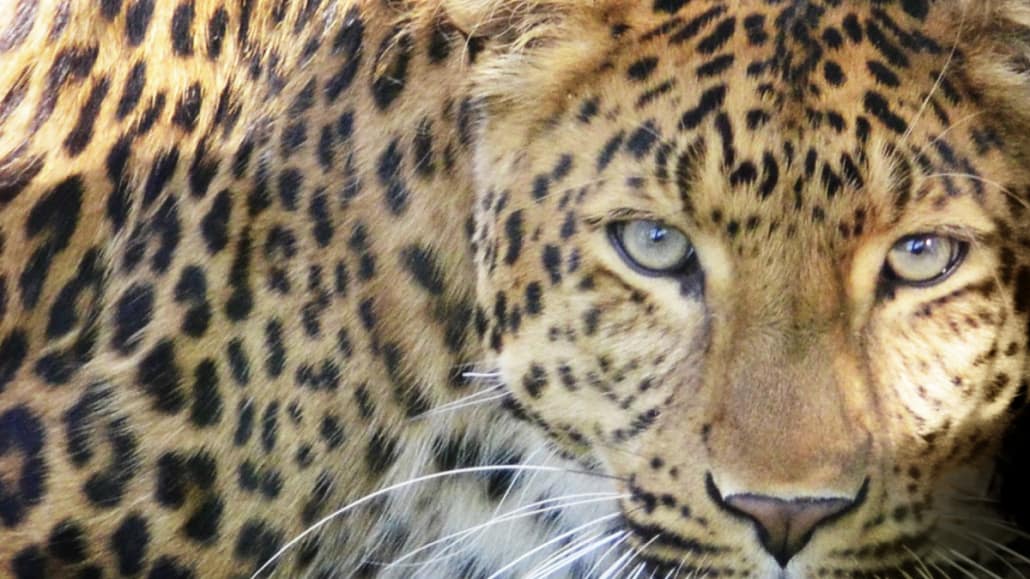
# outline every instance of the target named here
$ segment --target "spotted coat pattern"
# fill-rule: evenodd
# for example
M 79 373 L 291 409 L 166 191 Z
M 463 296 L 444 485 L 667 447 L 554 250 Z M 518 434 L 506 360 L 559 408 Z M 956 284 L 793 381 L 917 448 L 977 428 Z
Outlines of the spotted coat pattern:
M 1002 565 L 1004 534 L 955 526 L 956 517 L 987 517 L 954 491 L 996 492 L 982 481 L 1005 429 L 1027 398 L 1030 301 L 1030 86 L 1026 81 L 1030 27 L 1024 0 L 516 0 L 98 0 L 8 0 L 0 33 L 0 525 L 0 576 L 81 578 L 336 577 L 517 577 L 543 570 L 570 577 L 629 574 L 753 578 L 962 576 L 963 565 Z M 611 225 L 633 219 L 655 220 L 687 233 L 698 261 L 688 274 L 655 278 L 630 266 L 611 241 Z M 969 246 L 961 266 L 941 284 L 911 288 L 884 277 L 884 255 L 899 238 L 923 232 L 950 234 Z M 798 505 L 846 497 L 849 506 L 784 553 L 733 497 L 768 497 Z

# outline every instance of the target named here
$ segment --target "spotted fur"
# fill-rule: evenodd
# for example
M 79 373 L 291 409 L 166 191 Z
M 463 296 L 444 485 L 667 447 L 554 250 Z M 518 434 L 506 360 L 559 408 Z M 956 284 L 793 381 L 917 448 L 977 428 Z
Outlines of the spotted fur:
M 0 576 L 196 578 L 221 577 L 521 577 L 545 570 L 557 576 L 850 577 L 965 576 L 1015 564 L 1003 517 L 969 496 L 997 496 L 994 454 L 1027 395 L 1030 300 L 1030 6 L 1023 0 L 423 0 L 0 0 L 0 237 Z M 689 276 L 654 278 L 630 267 L 611 243 L 609 225 L 629 218 L 655 219 L 688 233 L 700 266 Z M 884 255 L 899 238 L 929 230 L 968 241 L 966 260 L 949 279 L 929 287 L 904 287 L 883 277 Z M 772 547 L 747 502 L 757 496 L 792 505 L 846 503 L 785 554 Z

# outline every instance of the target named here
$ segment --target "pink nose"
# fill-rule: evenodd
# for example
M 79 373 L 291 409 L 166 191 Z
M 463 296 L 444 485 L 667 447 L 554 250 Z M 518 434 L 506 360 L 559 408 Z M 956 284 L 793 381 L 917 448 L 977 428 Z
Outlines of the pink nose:
M 728 510 L 749 519 L 756 525 L 759 538 L 765 550 L 772 555 L 781 566 L 785 567 L 791 558 L 804 548 L 817 528 L 826 524 L 856 504 L 853 499 L 810 497 L 787 500 L 767 496 L 750 494 L 739 494 L 724 498 L 723 503 Z

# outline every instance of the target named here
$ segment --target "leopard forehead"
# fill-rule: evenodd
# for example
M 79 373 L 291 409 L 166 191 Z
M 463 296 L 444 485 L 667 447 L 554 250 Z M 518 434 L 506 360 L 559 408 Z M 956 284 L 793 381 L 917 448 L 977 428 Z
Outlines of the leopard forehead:
M 0 530 L 0 575 L 169 578 L 348 575 L 461 577 L 546 574 L 789 577 L 934 575 L 928 564 L 970 573 L 957 556 L 980 557 L 1005 533 L 945 542 L 952 515 L 995 517 L 955 501 L 950 491 L 965 475 L 978 495 L 1004 428 L 1026 399 L 1030 281 L 1028 19 L 1023 0 L 854 1 L 574 0 L 244 0 L 0 0 L 0 102 Z M 878 285 L 886 251 L 906 234 L 952 234 L 969 245 L 966 261 L 947 283 L 921 292 Z M 673 280 L 641 276 L 617 252 L 611 226 L 635 218 L 684 231 L 700 263 L 696 273 Z

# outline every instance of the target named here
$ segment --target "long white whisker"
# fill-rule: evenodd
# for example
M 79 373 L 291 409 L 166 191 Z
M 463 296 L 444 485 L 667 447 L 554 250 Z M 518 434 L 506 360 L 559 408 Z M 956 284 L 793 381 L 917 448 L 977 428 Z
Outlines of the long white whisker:
M 901 139 L 902 144 L 906 143 L 921 119 L 934 95 L 939 90 L 945 76 L 954 60 L 965 27 L 966 15 L 966 9 L 963 9 L 962 16 L 957 29 L 955 38 L 950 52 L 944 64 L 933 85 L 921 105 L 916 114 L 908 124 L 907 128 Z
M 584 548 L 584 544 L 588 548 L 596 543 L 599 538 L 605 536 L 605 531 L 600 531 L 573 541 L 564 547 L 556 551 L 541 561 L 535 566 L 527 572 L 526 579 L 540 579 L 545 577 L 554 571 L 562 567 L 566 563 L 571 562 L 578 558 L 577 554 Z
M 628 531 L 624 531 L 621 537 L 602 553 L 586 573 L 586 577 L 590 577 L 601 565 L 606 558 L 610 555 L 623 543 L 627 541 L 631 538 L 632 534 Z
M 544 513 L 558 511 L 571 507 L 610 501 L 625 498 L 631 495 L 620 495 L 616 493 L 601 493 L 586 493 L 542 500 L 510 511 L 501 516 L 463 530 L 448 535 L 421 546 L 392 561 L 386 568 L 398 566 L 403 562 L 441 543 L 461 539 L 480 530 L 499 524 L 539 515 Z M 542 508 L 537 508 L 546 504 L 569 499 L 591 497 L 593 498 L 572 501 Z M 417 566 L 424 563 L 416 563 Z
M 963 178 L 979 182 L 992 187 L 996 188 L 1027 208 L 1030 208 L 1030 203 L 1000 183 L 974 174 L 966 173 L 934 173 L 923 176 L 922 179 L 941 178 Z
M 607 579 L 613 576 L 627 566 L 643 552 L 648 547 L 656 541 L 661 535 L 659 533 L 637 548 L 628 552 L 629 557 L 626 561 L 619 565 L 612 565 L 606 573 L 602 575 L 600 579 Z
M 574 470 L 558 467 L 531 465 L 498 465 L 490 466 L 466 467 L 425 475 L 394 484 L 364 496 L 337 510 L 332 512 L 310 526 L 290 540 L 267 560 L 251 575 L 249 579 L 256 579 L 260 574 L 292 548 L 334 519 L 376 499 L 395 491 L 417 484 L 443 478 L 465 474 L 504 471 L 530 471 L 575 474 L 580 474 L 602 478 L 618 479 L 618 477 L 585 471 Z
M 408 420 L 415 421 L 422 420 L 429 417 L 449 412 L 453 412 L 468 407 L 479 405 L 506 398 L 510 395 L 507 392 L 499 394 L 475 399 L 473 395 L 465 398 L 460 401 L 453 402 L 436 408 L 431 409 L 421 414 L 412 417 Z M 478 396 L 482 396 L 481 392 Z
M 949 549 L 949 552 L 955 557 L 969 565 L 984 573 L 992 579 L 1003 579 L 1000 575 L 996 574 L 966 555 L 954 549 Z
M 598 525 L 622 515 L 619 513 L 613 513 L 598 518 L 558 535 L 542 544 L 524 553 L 512 561 L 508 563 L 490 575 L 487 579 L 495 579 L 524 560 L 532 556 L 541 550 L 557 542 L 586 528 Z
M 611 542 L 617 540 L 628 533 L 628 531 L 618 531 L 602 537 L 572 551 L 565 556 L 552 561 L 550 564 L 534 572 L 528 579 L 542 579 L 554 572 L 568 565 Z M 601 534 L 592 536 L 595 538 Z M 582 545 L 583 541 L 578 543 Z

